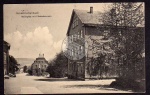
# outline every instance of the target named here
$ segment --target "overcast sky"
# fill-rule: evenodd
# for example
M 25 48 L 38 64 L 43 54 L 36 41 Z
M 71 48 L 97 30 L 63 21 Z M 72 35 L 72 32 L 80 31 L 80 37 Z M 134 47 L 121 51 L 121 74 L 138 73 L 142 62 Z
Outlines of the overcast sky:
M 5 4 L 4 7 L 4 40 L 11 44 L 10 53 L 10 55 L 14 56 L 16 58 L 34 58 L 38 57 L 39 53 L 43 54 L 44 53 L 46 59 L 48 60 L 54 58 L 54 57 L 61 49 L 62 41 L 65 39 L 71 15 L 73 9 L 88 10 L 89 10 L 91 5 L 92 6 L 94 11 L 99 11 L 103 12 L 106 7 L 106 3 L 89 3 L 87 4 L 83 3 L 81 4 L 21 4 L 17 5 L 17 4 L 12 5 Z M 36 16 L 36 14 L 16 14 L 22 12 L 20 11 L 31 12 L 38 12 L 38 15 L 43 16 L 51 16 L 49 17 L 33 17 L 29 18 L 20 16 Z

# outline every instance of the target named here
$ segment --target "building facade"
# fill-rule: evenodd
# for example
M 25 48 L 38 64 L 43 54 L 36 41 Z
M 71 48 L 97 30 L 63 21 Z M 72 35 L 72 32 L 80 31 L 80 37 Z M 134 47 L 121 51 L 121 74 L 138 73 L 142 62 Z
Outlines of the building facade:
M 9 62 L 9 56 L 10 44 L 5 41 L 3 43 L 3 51 L 4 57 L 3 55 L 4 61 L 4 76 L 7 75 L 9 75 L 9 64 L 10 60 Z
M 111 42 L 112 41 L 107 39 L 108 36 L 106 35 L 110 34 L 111 29 L 112 29 L 110 25 L 106 25 L 102 23 L 102 13 L 97 11 L 93 11 L 93 7 L 90 7 L 90 11 L 82 10 L 76 10 L 74 9 L 71 16 L 70 22 L 67 33 L 67 36 L 71 37 L 72 40 L 70 40 L 77 43 L 79 42 L 75 39 L 85 39 L 85 40 L 87 43 L 87 47 L 88 47 L 85 52 L 85 56 L 82 59 L 78 60 L 73 60 L 69 58 L 68 59 L 68 78 L 71 78 L 84 80 L 87 78 L 96 78 L 100 77 L 101 70 L 103 70 L 106 72 L 101 76 L 109 78 L 117 77 L 117 65 L 113 64 L 114 63 L 118 63 L 116 62 L 120 61 L 120 64 L 122 60 L 116 60 L 112 52 L 113 52 L 110 48 L 110 44 Z M 102 64 L 101 68 L 97 70 L 94 71 L 98 71 L 94 73 L 99 73 L 97 77 L 97 75 L 92 75 L 92 72 L 90 72 L 92 68 L 92 64 L 97 64 L 98 61 L 97 60 L 93 60 L 91 59 L 98 58 L 99 56 L 97 52 L 101 52 L 102 53 L 107 52 L 107 56 L 106 56 L 104 64 Z M 75 56 L 73 52 L 78 50 L 80 52 L 81 49 L 85 49 L 86 48 L 82 48 L 78 47 L 81 48 L 79 49 L 71 50 L 72 57 L 73 56 Z M 122 28 L 121 26 L 120 29 Z M 141 29 L 140 27 L 139 29 Z M 69 45 L 68 46 L 69 48 Z
M 44 53 L 42 56 L 40 53 L 38 58 L 36 58 L 36 59 L 32 65 L 31 64 L 32 75 L 39 76 L 43 75 L 47 72 L 45 72 L 48 66 L 48 62 L 44 57 Z

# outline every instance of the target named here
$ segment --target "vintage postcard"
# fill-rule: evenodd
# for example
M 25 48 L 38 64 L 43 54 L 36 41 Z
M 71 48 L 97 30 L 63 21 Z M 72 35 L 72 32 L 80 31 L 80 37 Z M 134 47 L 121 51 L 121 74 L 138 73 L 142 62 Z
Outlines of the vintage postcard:
M 53 94 L 86 93 L 145 93 L 146 86 L 145 85 L 146 80 L 145 77 L 145 6 L 144 2 L 114 2 L 110 3 L 80 3 L 46 4 L 3 4 L 3 12 L 4 37 L 3 41 L 4 69 L 4 94 Z

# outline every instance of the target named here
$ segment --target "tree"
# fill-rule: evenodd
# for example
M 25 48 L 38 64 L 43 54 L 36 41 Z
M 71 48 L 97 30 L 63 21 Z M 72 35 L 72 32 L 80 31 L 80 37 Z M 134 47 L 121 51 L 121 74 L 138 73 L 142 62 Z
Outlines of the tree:
M 66 57 L 63 53 L 64 52 L 59 52 L 61 53 L 57 54 L 55 58 L 51 61 L 50 62 L 48 67 L 46 71 L 50 74 L 51 77 L 62 77 L 66 76 L 67 72 L 68 65 L 67 67 L 68 63 L 68 61 Z
M 29 66 L 27 71 L 29 75 L 32 75 L 32 71 L 30 66 Z
M 144 12 L 143 3 L 134 3 L 131 2 L 127 3 L 113 3 L 111 6 L 110 10 L 107 10 L 103 15 L 101 20 L 103 20 L 103 22 L 105 25 L 109 25 L 122 26 L 136 27 L 140 25 L 144 26 Z
M 137 29 L 138 25 L 142 24 L 143 21 L 144 23 L 144 14 L 142 10 L 142 4 L 132 3 L 116 3 L 112 5 L 114 6 L 113 7 L 110 14 L 111 18 L 111 19 L 114 23 L 111 24 L 114 25 L 115 25 L 114 31 L 112 32 L 116 31 L 113 35 L 114 39 L 113 41 L 116 45 L 115 54 L 117 55 L 118 59 L 118 64 L 120 65 L 119 61 L 121 58 L 123 62 L 122 69 L 124 71 L 121 76 L 128 76 L 129 78 L 133 78 L 131 76 L 137 74 L 134 74 L 135 70 L 134 68 L 136 64 L 139 62 L 134 60 L 138 60 L 138 59 L 137 55 L 141 54 L 141 53 L 144 48 L 144 33 L 142 29 L 138 28 Z M 126 72 L 130 72 L 131 75 L 126 75 Z M 120 29 L 117 28 L 121 27 L 122 25 L 122 28 Z
M 10 60 L 9 64 L 10 62 L 9 69 L 10 73 L 15 74 L 15 72 L 19 70 L 18 65 L 19 65 L 14 57 L 10 55 L 9 58 L 9 62 Z
M 26 64 L 23 68 L 23 72 L 26 73 L 27 72 L 27 68 Z
M 91 76 L 89 77 L 98 75 L 100 79 L 101 77 L 102 79 L 102 74 L 103 74 L 107 75 L 108 71 L 108 65 L 107 67 L 105 63 L 109 64 L 107 63 L 109 62 L 107 62 L 112 55 L 113 54 L 114 54 L 113 50 L 110 48 L 111 38 L 106 37 L 108 36 L 105 32 L 102 36 L 101 34 L 101 38 L 100 36 L 99 39 L 95 39 L 95 37 L 91 35 L 89 36 L 87 41 L 89 41 L 88 44 L 89 42 L 88 47 L 90 48 L 88 48 L 89 50 L 87 51 L 92 51 L 92 56 L 94 57 L 88 57 L 88 56 L 86 57 L 90 60 L 89 61 L 87 64 L 87 69 L 86 67 L 87 73 Z
M 132 87 L 134 86 L 134 84 L 131 86 L 132 83 L 136 83 L 134 82 L 138 79 L 140 80 L 144 77 L 140 77 L 139 74 L 142 76 L 143 74 L 144 76 L 144 72 L 140 73 L 139 71 L 144 71 L 144 62 L 142 56 L 143 51 L 144 53 L 144 29 L 139 27 L 139 26 L 143 26 L 144 28 L 144 12 L 142 8 L 143 4 L 141 3 L 114 3 L 111 10 L 105 13 L 104 18 L 105 18 L 104 23 L 111 25 L 112 25 L 111 30 L 111 35 L 112 39 L 113 39 L 111 48 L 114 50 L 118 65 L 119 69 L 120 69 L 119 76 L 120 83 L 124 81 L 125 82 Z M 142 66 L 142 68 L 139 67 Z M 136 84 L 138 84 L 137 82 Z

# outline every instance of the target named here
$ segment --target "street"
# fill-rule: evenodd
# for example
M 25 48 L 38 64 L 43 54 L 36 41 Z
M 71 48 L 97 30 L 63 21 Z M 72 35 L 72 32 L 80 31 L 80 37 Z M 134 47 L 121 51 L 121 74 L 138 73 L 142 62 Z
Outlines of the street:
M 71 93 L 132 93 L 132 91 L 124 91 L 112 88 L 109 87 L 109 84 L 115 79 L 99 80 L 88 80 L 84 81 L 72 80 L 65 78 L 48 78 L 40 76 L 30 76 L 25 73 L 21 73 L 16 75 L 18 76 L 14 78 L 12 77 L 9 79 L 5 79 L 4 82 L 4 93 L 7 94 L 48 94 Z

